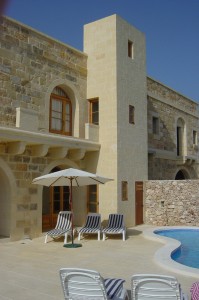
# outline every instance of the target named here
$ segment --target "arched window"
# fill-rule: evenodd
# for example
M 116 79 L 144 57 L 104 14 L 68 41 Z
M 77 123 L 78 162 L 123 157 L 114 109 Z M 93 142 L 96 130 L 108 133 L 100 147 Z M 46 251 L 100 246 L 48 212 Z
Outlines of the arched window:
M 72 135 L 72 107 L 71 102 L 67 94 L 59 87 L 55 87 L 51 95 L 50 102 L 50 123 L 49 128 L 50 132 L 55 133 L 66 135 Z

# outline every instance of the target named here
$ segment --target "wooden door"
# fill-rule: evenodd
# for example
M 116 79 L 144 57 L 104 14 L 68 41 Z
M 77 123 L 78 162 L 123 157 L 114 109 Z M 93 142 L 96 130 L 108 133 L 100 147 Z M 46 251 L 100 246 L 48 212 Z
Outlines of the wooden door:
M 44 187 L 43 197 L 43 201 L 42 222 L 42 231 L 46 231 L 55 227 L 56 226 L 57 218 L 59 211 L 68 211 L 70 210 L 69 201 L 69 187 L 67 186 L 60 186 L 62 187 L 56 186 L 58 187 L 52 187 L 48 188 Z
M 144 224 L 143 223 L 143 182 L 139 181 L 137 182 L 135 182 L 135 202 L 136 208 L 135 206 L 136 220 L 136 225 Z
M 88 185 L 87 207 L 87 212 L 90 213 L 98 213 L 99 202 L 98 201 L 98 185 L 90 185 L 89 187 Z

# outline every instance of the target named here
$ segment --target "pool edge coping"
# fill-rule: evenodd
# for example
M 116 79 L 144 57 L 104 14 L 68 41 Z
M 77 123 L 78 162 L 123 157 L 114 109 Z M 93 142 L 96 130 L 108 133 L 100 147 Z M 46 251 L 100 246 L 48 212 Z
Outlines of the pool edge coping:
M 143 230 L 142 234 L 145 238 L 163 243 L 164 245 L 154 253 L 154 261 L 162 267 L 174 272 L 184 275 L 192 277 L 198 277 L 199 279 L 199 269 L 197 269 L 183 265 L 174 261 L 171 257 L 171 253 L 179 247 L 180 247 L 181 243 L 178 241 L 172 238 L 166 237 L 161 236 L 154 233 L 155 230 L 178 229 L 198 229 L 199 231 L 199 227 L 181 226 L 163 226 L 159 227 L 154 227 Z

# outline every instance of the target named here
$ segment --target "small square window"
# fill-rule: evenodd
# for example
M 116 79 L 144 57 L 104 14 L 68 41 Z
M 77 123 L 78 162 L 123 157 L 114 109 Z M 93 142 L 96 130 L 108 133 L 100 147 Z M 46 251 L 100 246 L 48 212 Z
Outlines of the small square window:
M 134 57 L 134 53 L 133 42 L 129 40 L 128 41 L 128 57 L 129 57 L 133 59 Z
M 159 133 L 159 118 L 157 117 L 153 117 L 152 120 L 152 126 L 153 134 L 154 134 L 158 135 Z
M 128 182 L 126 181 L 122 181 L 122 201 L 127 201 L 128 199 Z
M 134 116 L 135 109 L 134 106 L 130 105 L 129 106 L 129 122 L 130 124 L 134 124 L 135 123 Z

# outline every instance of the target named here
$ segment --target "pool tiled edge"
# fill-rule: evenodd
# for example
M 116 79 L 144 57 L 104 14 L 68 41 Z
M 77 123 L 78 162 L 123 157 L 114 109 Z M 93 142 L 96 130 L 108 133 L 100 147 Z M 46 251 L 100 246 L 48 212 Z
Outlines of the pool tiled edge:
M 146 238 L 151 240 L 158 241 L 164 244 L 161 248 L 156 251 L 154 255 L 154 261 L 162 267 L 168 270 L 188 276 L 198 277 L 199 279 L 199 269 L 192 268 L 178 263 L 171 259 L 171 253 L 181 245 L 182 244 L 178 241 L 174 239 L 158 235 L 154 233 L 155 230 L 174 229 L 196 229 L 196 227 L 170 226 L 166 226 L 164 227 L 156 227 L 145 229 L 142 234 Z

